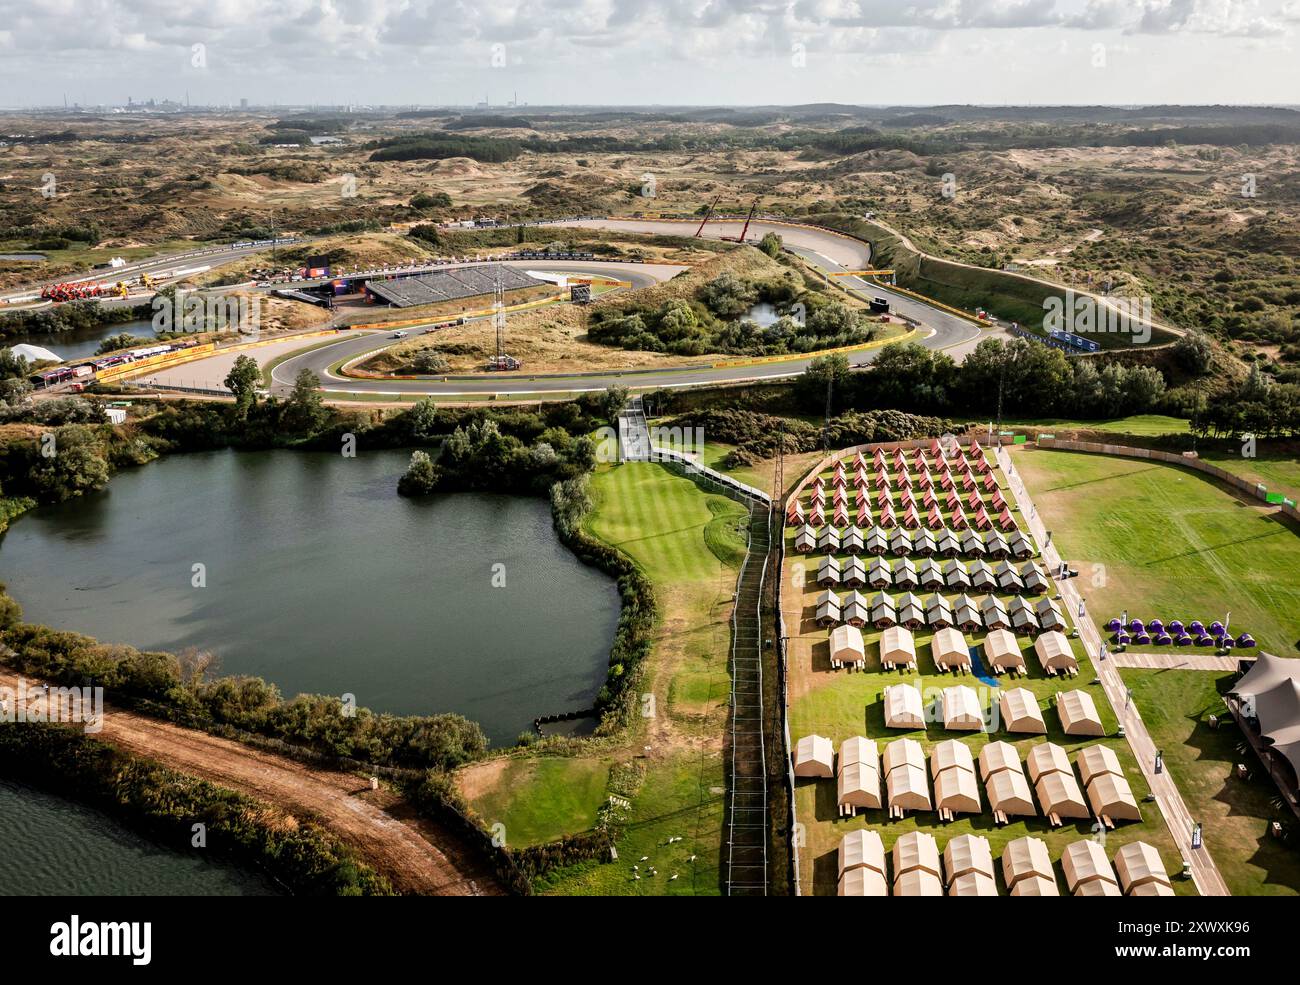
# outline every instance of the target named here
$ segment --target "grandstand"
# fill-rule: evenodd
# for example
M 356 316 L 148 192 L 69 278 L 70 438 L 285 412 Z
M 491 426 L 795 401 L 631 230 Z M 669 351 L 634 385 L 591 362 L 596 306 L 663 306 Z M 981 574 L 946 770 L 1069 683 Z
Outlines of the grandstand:
M 489 264 L 469 267 L 450 268 L 429 273 L 387 280 L 370 280 L 365 283 L 367 301 L 404 308 L 492 295 L 498 275 L 504 292 L 547 286 L 545 282 L 530 276 L 522 271 L 502 264 Z

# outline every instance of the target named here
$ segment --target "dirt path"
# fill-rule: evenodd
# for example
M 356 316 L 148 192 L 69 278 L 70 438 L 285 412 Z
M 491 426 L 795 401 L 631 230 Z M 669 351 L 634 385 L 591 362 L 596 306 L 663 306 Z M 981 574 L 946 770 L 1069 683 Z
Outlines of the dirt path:
M 501 895 L 505 893 L 485 861 L 458 837 L 435 822 L 416 816 L 411 806 L 389 790 L 371 791 L 366 781 L 346 773 L 316 768 L 235 742 L 106 706 L 102 731 L 94 737 L 129 752 L 270 803 L 286 811 L 319 821 L 388 878 L 401 893 L 429 895 Z M 0 686 L 17 687 L 19 675 L 0 668 Z

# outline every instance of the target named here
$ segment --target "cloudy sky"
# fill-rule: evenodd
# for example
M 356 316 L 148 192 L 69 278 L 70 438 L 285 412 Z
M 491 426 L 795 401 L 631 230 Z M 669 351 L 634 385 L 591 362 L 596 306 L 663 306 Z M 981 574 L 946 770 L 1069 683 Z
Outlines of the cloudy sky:
M 189 98 L 194 103 L 270 103 L 503 104 L 513 97 L 530 104 L 746 104 L 832 101 L 865 104 L 1001 103 L 1300 103 L 1300 0 L 0 0 L 0 106 L 123 103 L 129 98 Z

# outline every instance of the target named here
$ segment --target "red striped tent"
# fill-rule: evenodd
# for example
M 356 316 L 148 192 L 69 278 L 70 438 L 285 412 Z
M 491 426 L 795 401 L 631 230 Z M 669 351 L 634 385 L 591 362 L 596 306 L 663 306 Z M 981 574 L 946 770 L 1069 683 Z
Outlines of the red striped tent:
M 989 529 L 992 525 L 992 521 L 985 510 L 982 505 L 975 513 L 974 526 L 981 531 Z
M 949 511 L 958 511 L 961 507 L 960 499 L 955 490 L 950 490 L 945 500 L 945 505 Z
M 973 490 L 968 495 L 966 501 L 968 507 L 972 512 L 983 508 L 982 501 L 977 491 Z
M 928 526 L 934 530 L 940 530 L 944 525 L 944 521 L 941 513 L 936 505 L 931 505 L 928 517 Z
M 998 522 L 1002 529 L 1007 532 L 1017 529 L 1015 521 L 1010 512 L 1004 508 L 1000 514 Z
M 871 511 L 867 502 L 861 499 L 858 504 L 856 516 L 856 525 L 863 527 L 871 526 Z
M 992 493 L 991 503 L 994 508 L 1000 510 L 1005 510 L 1007 505 L 1000 491 L 996 490 Z
M 892 508 L 890 492 L 883 488 L 878 490 L 877 495 L 877 505 L 882 509 L 887 507 Z
M 998 489 L 998 483 L 994 475 L 990 472 L 986 472 L 983 477 L 982 484 L 986 491 L 994 492 Z
M 908 504 L 903 514 L 902 525 L 909 529 L 914 529 L 920 526 L 920 519 L 914 505 Z
M 936 507 L 938 501 L 932 489 L 928 488 L 924 491 L 922 499 L 923 505 L 929 508 L 933 508 Z
M 892 528 L 896 526 L 897 522 L 894 515 L 892 505 L 887 505 L 882 508 L 879 522 L 879 526 L 883 528 Z
M 791 501 L 787 514 L 787 522 L 792 525 L 797 523 L 801 524 L 805 515 L 799 500 L 795 499 Z
M 969 526 L 969 522 L 965 514 L 959 506 L 952 512 L 950 524 L 953 529 L 965 529 Z

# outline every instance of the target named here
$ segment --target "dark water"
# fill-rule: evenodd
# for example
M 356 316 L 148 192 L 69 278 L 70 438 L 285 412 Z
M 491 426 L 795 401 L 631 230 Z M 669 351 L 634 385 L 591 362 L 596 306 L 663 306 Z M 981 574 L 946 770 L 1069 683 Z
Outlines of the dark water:
M 155 338 L 156 331 L 151 321 L 147 320 L 122 322 L 73 331 L 53 333 L 29 333 L 6 337 L 0 343 L 7 347 L 23 343 L 44 347 L 59 356 L 64 362 L 86 358 L 95 354 L 101 341 L 106 338 L 124 333 L 143 338 Z
M 542 499 L 468 494 L 409 500 L 396 496 L 396 482 L 410 456 L 404 452 L 377 452 L 350 459 L 328 453 L 215 453 L 175 456 L 117 475 L 104 492 L 65 504 L 42 507 L 15 520 L 0 542 L 0 578 L 24 608 L 26 619 L 148 649 L 202 648 L 218 654 L 222 674 L 256 674 L 276 683 L 286 693 L 355 694 L 358 705 L 404 715 L 457 711 L 480 723 L 495 744 L 508 744 L 538 716 L 589 707 L 602 682 L 620 605 L 613 579 L 577 561 L 552 530 L 549 507 Z M 195 564 L 203 564 L 207 587 L 193 587 Z M 506 585 L 493 587 L 496 564 Z
M 208 861 L 193 850 L 173 850 L 142 838 L 96 810 L 35 789 L 0 779 L 0 851 L 7 862 L 0 884 L 0 896 L 47 895 L 269 895 L 278 892 L 273 882 L 220 861 Z

